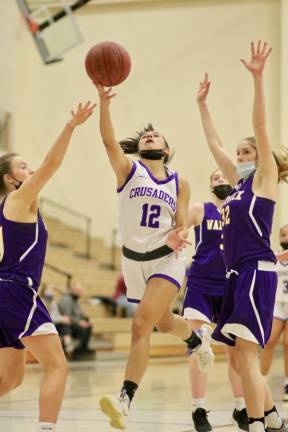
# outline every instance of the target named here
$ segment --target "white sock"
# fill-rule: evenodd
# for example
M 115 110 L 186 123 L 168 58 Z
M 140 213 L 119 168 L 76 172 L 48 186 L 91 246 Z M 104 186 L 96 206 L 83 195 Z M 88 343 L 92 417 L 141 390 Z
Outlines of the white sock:
M 265 432 L 265 428 L 263 422 L 259 421 L 254 421 L 254 422 L 249 424 L 249 432 Z
M 283 425 L 283 421 L 282 420 L 279 416 L 277 412 L 278 411 L 274 411 L 272 412 L 266 416 L 265 415 L 265 420 L 267 427 L 278 429 Z
M 56 430 L 56 424 L 54 423 L 40 422 L 38 425 L 38 427 L 37 432 L 44 432 L 42 431 L 49 432 L 55 432 Z
M 194 399 L 193 400 L 193 413 L 196 409 L 201 408 L 205 409 L 205 399 L 203 398 L 196 398 Z
M 235 407 L 237 411 L 240 411 L 246 407 L 244 398 L 243 397 L 239 397 L 234 399 L 235 401 Z

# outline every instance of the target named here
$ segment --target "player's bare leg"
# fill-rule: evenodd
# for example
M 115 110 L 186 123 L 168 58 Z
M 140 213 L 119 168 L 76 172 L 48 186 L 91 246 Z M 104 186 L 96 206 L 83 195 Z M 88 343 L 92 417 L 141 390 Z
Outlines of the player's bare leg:
M 22 382 L 24 375 L 25 366 L 26 360 L 26 349 L 5 348 L 1 348 L 0 351 L 0 397 L 19 386 Z
M 100 406 L 102 410 L 110 419 L 110 426 L 121 429 L 125 429 L 125 417 L 127 416 L 130 404 L 147 367 L 149 356 L 149 351 L 150 337 L 154 327 L 158 325 L 161 330 L 169 331 L 173 334 L 185 340 L 191 338 L 191 329 L 189 325 L 183 318 L 179 317 L 175 318 L 169 308 L 178 291 L 176 286 L 172 283 L 162 278 L 151 278 L 148 283 L 143 297 L 133 319 L 130 351 L 120 398 L 116 398 L 110 395 L 104 395 L 100 400 Z M 201 344 L 201 339 L 195 335 L 197 347 Z
M 228 361 L 228 374 L 234 398 L 235 404 L 235 408 L 232 415 L 233 422 L 238 431 L 248 431 L 249 429 L 247 412 L 245 403 L 243 390 L 242 381 L 237 369 L 235 355 L 235 347 L 227 347 L 226 350 Z
M 44 375 L 40 389 L 39 406 L 39 424 L 44 424 L 51 425 L 52 431 L 57 421 L 63 398 L 68 370 L 68 366 L 60 340 L 58 335 L 52 334 L 51 335 L 33 336 L 22 338 L 22 342 L 33 355 L 44 369 Z
M 284 321 L 276 319 L 273 319 L 273 322 L 271 334 L 269 339 L 266 345 L 264 350 L 261 353 L 261 370 L 262 374 L 266 377 L 269 373 L 273 359 L 274 352 L 277 344 L 282 333 L 284 329 L 285 323 Z

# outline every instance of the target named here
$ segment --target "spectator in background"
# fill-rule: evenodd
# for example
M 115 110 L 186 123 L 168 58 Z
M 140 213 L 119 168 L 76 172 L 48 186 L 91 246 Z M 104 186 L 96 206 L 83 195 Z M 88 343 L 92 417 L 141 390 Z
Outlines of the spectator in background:
M 61 325 L 71 325 L 71 318 L 67 315 L 62 315 L 59 310 L 58 303 L 54 296 L 58 294 L 57 293 L 63 296 L 63 292 L 53 284 L 49 284 L 43 288 L 41 296 L 45 304 L 56 327 L 61 328 Z M 75 346 L 73 342 L 71 334 L 63 334 L 65 335 L 60 335 L 64 351 L 67 359 L 71 359 Z
M 79 343 L 73 354 L 73 359 L 76 360 L 89 359 L 94 357 L 94 350 L 90 350 L 88 347 L 89 340 L 91 335 L 92 327 L 88 317 L 83 312 L 80 305 L 79 300 L 83 293 L 83 286 L 79 283 L 75 283 L 71 285 L 70 291 L 62 296 L 57 303 L 57 308 L 62 318 L 62 322 L 59 322 L 59 315 L 56 319 L 56 327 L 60 335 L 63 339 L 63 341 L 68 340 L 77 339 Z
M 121 309 L 121 316 L 123 316 L 129 318 L 133 317 L 135 312 L 137 308 L 137 303 L 132 303 L 127 301 L 126 294 L 127 288 L 125 284 L 124 277 L 122 273 L 121 272 L 116 282 L 116 285 L 114 293 L 112 296 L 112 298 Z

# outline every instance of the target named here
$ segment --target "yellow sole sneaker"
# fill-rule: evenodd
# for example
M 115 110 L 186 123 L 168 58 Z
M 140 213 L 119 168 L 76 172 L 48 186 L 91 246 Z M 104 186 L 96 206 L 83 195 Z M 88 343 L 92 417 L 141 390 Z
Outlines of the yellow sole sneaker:
M 119 404 L 116 398 L 110 395 L 103 395 L 100 399 L 99 403 L 101 411 L 110 419 L 110 423 L 111 427 L 122 430 L 126 429 L 125 418 L 123 414 L 120 409 Z

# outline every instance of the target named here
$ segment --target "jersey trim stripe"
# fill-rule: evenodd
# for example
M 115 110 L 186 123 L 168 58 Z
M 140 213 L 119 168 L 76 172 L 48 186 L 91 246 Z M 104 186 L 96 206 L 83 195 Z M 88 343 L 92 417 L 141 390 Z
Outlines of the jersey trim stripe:
M 148 278 L 148 282 L 151 278 L 161 278 L 167 280 L 173 284 L 179 289 L 181 288 L 181 286 L 177 280 L 169 276 L 164 274 L 159 274 L 161 273 L 157 274 L 157 273 L 152 275 Z
M 195 249 L 195 255 L 197 252 L 197 250 L 201 243 L 202 243 L 203 231 L 202 233 L 203 229 L 203 223 L 202 221 L 199 227 L 199 241 L 196 246 Z
M 31 288 L 33 292 L 33 304 L 31 309 L 27 320 L 25 326 L 24 330 L 18 337 L 18 339 L 21 339 L 23 336 L 29 329 L 34 313 L 37 307 L 37 292 L 35 291 Z
M 158 180 L 152 173 L 149 169 L 143 162 L 139 160 L 139 164 L 146 170 L 149 176 L 155 183 L 159 185 L 164 184 L 169 182 L 173 179 L 175 178 L 174 172 L 173 174 L 172 174 L 167 178 L 162 180 Z
M 255 314 L 262 337 L 263 345 L 265 345 L 265 341 L 264 332 L 260 317 L 254 300 L 253 294 L 255 283 L 256 278 L 257 270 L 254 270 L 253 278 L 251 284 L 250 290 L 249 293 L 249 297 Z
M 263 236 L 262 232 L 259 226 L 256 221 L 255 216 L 254 218 L 253 212 L 256 200 L 257 197 L 254 195 L 251 201 L 251 203 L 249 209 L 249 215 L 252 221 L 253 222 L 258 233 L 261 237 Z
M 131 303 L 135 303 L 139 304 L 141 301 L 142 300 L 130 298 L 127 297 L 127 301 Z
M 117 189 L 117 193 L 120 193 L 125 187 L 129 181 L 130 181 L 134 174 L 136 170 L 136 164 L 137 163 L 133 162 L 132 161 L 133 165 L 129 174 L 126 180 L 122 186 L 118 188 Z
M 38 220 L 36 224 L 35 235 L 35 239 L 34 241 L 30 246 L 19 259 L 19 262 L 21 262 L 31 251 L 34 248 L 38 241 L 38 237 L 39 231 Z
M 176 193 L 178 197 L 179 191 L 179 182 L 178 173 L 175 172 L 174 174 L 176 186 Z

